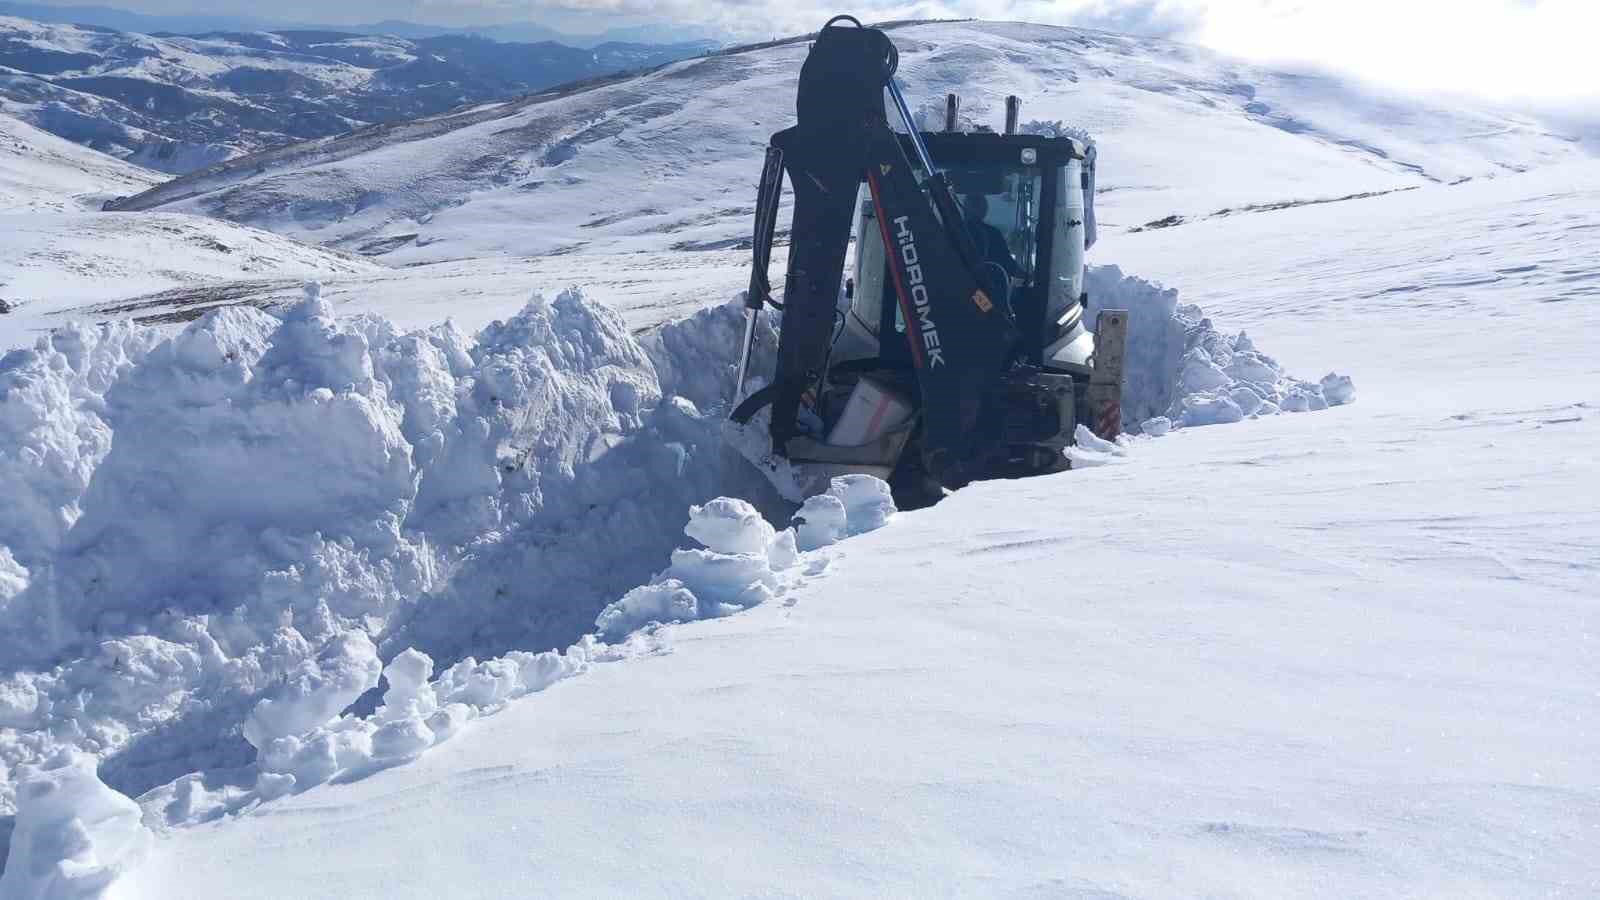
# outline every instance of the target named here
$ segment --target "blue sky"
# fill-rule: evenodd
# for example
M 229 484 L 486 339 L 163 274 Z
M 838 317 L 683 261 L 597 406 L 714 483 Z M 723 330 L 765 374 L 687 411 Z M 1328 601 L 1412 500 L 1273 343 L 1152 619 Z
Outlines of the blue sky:
M 554 0 L 339 0 L 277 0 L 267 9 L 256 0 L 98 0 L 104 4 L 151 13 L 233 14 L 335 24 L 397 19 L 443 25 L 481 25 L 532 20 L 574 33 L 597 33 L 612 27 L 664 22 L 698 25 L 731 39 L 763 38 L 813 29 L 834 12 L 852 12 L 865 19 L 947 16 L 1021 20 L 1080 25 L 1172 37 L 1258 61 L 1307 64 L 1356 75 L 1372 82 L 1409 90 L 1440 91 L 1577 108 L 1582 98 L 1600 98 L 1600 55 L 1591 48 L 1600 38 L 1600 0 L 848 0 Z M 57 6 L 97 0 L 44 0 Z

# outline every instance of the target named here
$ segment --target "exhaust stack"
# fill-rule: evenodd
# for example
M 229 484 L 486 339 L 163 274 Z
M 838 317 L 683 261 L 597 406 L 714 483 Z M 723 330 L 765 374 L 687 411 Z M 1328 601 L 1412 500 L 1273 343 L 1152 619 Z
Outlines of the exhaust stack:
M 958 128 L 957 116 L 959 107 L 959 97 L 954 93 L 949 93 L 947 97 L 945 123 L 945 132 L 956 132 Z
M 1004 134 L 1013 135 L 1017 133 L 1018 122 L 1020 110 L 1020 98 L 1015 95 L 1011 95 L 1006 98 L 1006 109 L 1004 129 Z

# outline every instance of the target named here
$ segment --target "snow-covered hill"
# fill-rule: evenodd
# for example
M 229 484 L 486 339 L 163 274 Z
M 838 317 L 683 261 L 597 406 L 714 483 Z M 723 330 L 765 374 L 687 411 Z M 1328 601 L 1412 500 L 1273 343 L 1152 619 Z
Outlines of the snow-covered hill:
M 465 104 L 503 99 L 555 84 L 623 70 L 646 68 L 697 53 L 701 44 L 660 46 L 607 42 L 585 50 L 556 43 L 512 44 L 454 34 L 415 39 L 334 32 L 294 31 L 150 36 L 88 26 L 49 24 L 0 15 L 0 108 L 47 131 L 165 172 L 185 172 L 249 151 L 340 133 L 372 123 L 397 121 L 437 113 Z
M 32 343 L 39 332 L 66 323 L 61 313 L 98 318 L 131 315 L 143 318 L 172 318 L 185 304 L 148 308 L 148 304 L 119 303 L 154 292 L 263 279 L 287 280 L 296 287 L 304 279 L 369 276 L 381 270 L 370 261 L 242 225 L 186 214 L 128 214 L 91 212 L 109 199 L 134 193 L 161 181 L 163 176 L 69 142 L 0 113 L 0 351 Z M 238 296 L 237 302 L 252 302 L 252 296 Z
M 807 45 L 794 43 L 679 62 L 654 73 L 258 154 L 171 182 L 122 205 L 202 212 L 405 264 L 486 256 L 725 247 L 746 238 L 760 155 L 770 133 L 792 122 L 795 79 Z M 1025 119 L 1082 126 L 1101 141 L 1101 221 L 1113 228 L 1133 227 L 1172 215 L 1199 216 L 1250 205 L 1330 198 L 1500 174 L 1583 156 L 1576 143 L 1517 113 L 1381 95 L 1334 78 L 1273 71 L 1170 42 L 1035 25 L 961 23 L 916 25 L 894 29 L 906 91 L 918 103 L 941 106 L 946 91 L 962 93 L 968 114 L 997 127 L 1004 95 L 1021 95 Z
M 61 723 L 27 741 L 129 741 L 101 770 L 124 788 L 180 764 L 220 711 L 244 719 L 243 737 L 208 745 L 209 769 L 144 794 L 142 815 L 63 757 L 31 773 L 7 878 L 31 890 L 118 876 L 126 897 L 492 897 L 535 885 L 555 894 L 725 894 L 1159 896 L 1587 896 L 1600 887 L 1595 856 L 1593 582 L 1598 570 L 1600 381 L 1590 347 L 1600 316 L 1600 166 L 1592 163 L 1363 201 L 1232 217 L 1108 239 L 1108 257 L 1155 268 L 1216 306 L 1178 331 L 1183 369 L 1261 348 L 1353 368 L 1363 388 L 1358 404 L 1105 447 L 1062 476 L 974 485 L 934 509 L 893 517 L 852 489 L 818 504 L 791 547 L 734 504 L 696 510 L 688 532 L 710 549 L 656 556 L 663 577 L 600 614 L 594 638 L 551 652 L 460 659 L 463 649 L 561 622 L 585 577 L 644 566 L 636 518 L 710 486 L 704 450 L 738 315 L 725 307 L 632 346 L 616 320 L 569 295 L 470 339 L 448 328 L 401 337 L 370 316 L 340 322 L 316 302 L 279 317 L 226 310 L 161 347 L 123 327 L 66 335 L 50 353 L 10 363 L 41 398 L 50 384 L 102 399 L 75 407 L 78 434 L 115 433 L 108 456 L 79 444 L 93 478 L 76 526 L 22 533 L 20 572 L 13 617 L 53 608 L 30 580 L 105 595 L 109 605 L 61 603 L 57 638 L 101 634 L 99 653 L 10 679 L 8 716 Z M 473 589 L 395 618 L 391 604 L 409 577 L 447 577 Z M 485 537 L 461 568 L 420 566 L 416 556 L 480 528 Z M 377 613 L 405 623 L 403 641 L 362 642 L 356 623 Z M 155 634 L 125 635 L 141 604 L 179 598 Z M 553 441 L 525 457 L 526 483 L 488 447 L 525 446 L 516 434 Z M 388 662 L 385 697 L 316 725 L 377 681 Z M 75 496 L 63 477 L 29 483 L 45 505 Z M 1137 309 L 1174 302 L 1171 294 L 1123 285 Z M 583 539 L 608 549 L 599 566 L 579 569 Z M 294 609 L 292 627 L 270 618 L 275 591 Z M 868 533 L 828 547 L 814 529 Z M 161 581 L 126 577 L 159 556 Z M 211 593 L 234 610 L 199 619 Z M 396 470 L 425 471 L 415 495 Z M 435 659 L 398 652 L 417 637 Z M 1213 328 L 1247 321 L 1249 339 Z M 623 633 L 650 618 L 682 623 Z
M 0 114 L 0 215 L 28 212 L 59 212 L 98 209 L 105 201 L 138 193 L 164 180 L 164 176 L 121 161 L 54 136 L 7 115 Z
M 85 316 L 96 319 L 131 317 L 145 321 L 186 320 L 221 299 L 154 304 L 146 295 L 163 292 L 216 294 L 232 302 L 256 303 L 255 292 L 265 285 L 286 284 L 296 287 L 306 280 L 369 277 L 382 270 L 368 260 L 300 242 L 257 229 L 193 215 L 173 214 L 80 213 L 48 216 L 0 214 L 0 296 L 10 311 L 0 318 L 0 349 L 29 344 L 41 332 Z

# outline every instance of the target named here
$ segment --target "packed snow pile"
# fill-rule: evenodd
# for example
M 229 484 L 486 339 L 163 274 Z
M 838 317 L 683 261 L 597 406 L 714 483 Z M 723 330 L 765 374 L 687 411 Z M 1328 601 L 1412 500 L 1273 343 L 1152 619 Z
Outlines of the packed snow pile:
M 152 836 L 141 823 L 141 808 L 129 798 L 105 786 L 97 777 L 93 758 L 65 752 L 45 764 L 25 770 L 17 794 L 18 810 L 8 863 L 0 877 L 0 897 L 22 900 L 85 900 L 102 897 L 117 877 L 143 859 Z
M 757 497 L 738 484 L 724 485 L 715 411 L 664 391 L 658 369 L 707 404 L 715 400 L 673 368 L 731 370 L 739 311 L 711 308 L 641 345 L 614 314 L 571 291 L 470 336 L 448 324 L 404 335 L 378 317 L 337 318 L 313 286 L 304 301 L 280 314 L 235 307 L 210 314 L 174 335 L 128 324 L 67 327 L 0 359 L 0 619 L 0 827 L 13 809 L 15 773 L 70 748 L 92 754 L 111 787 L 135 794 L 193 771 L 247 765 L 260 745 L 327 720 L 376 684 L 381 662 L 414 645 L 448 666 L 518 647 L 565 647 L 588 631 L 603 606 L 650 576 L 679 544 L 682 510 L 725 492 Z
M 1088 268 L 1087 285 L 1090 303 L 1088 321 L 1092 323 L 1099 309 L 1122 308 L 1130 312 L 1122 405 L 1124 430 L 1158 437 L 1175 428 L 1236 422 L 1248 417 L 1319 410 L 1352 402 L 1356 396 L 1352 379 L 1332 372 L 1315 383 L 1290 376 L 1276 360 L 1261 351 L 1244 332 L 1231 336 L 1221 332 L 1197 305 L 1179 303 L 1176 289 L 1166 289 L 1138 277 L 1126 276 L 1115 265 Z

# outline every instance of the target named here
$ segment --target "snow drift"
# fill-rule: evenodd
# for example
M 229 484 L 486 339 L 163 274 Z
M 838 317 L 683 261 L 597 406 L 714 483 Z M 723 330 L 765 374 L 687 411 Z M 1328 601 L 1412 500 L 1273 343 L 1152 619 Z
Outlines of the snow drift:
M 1236 422 L 1251 416 L 1320 410 L 1354 401 L 1353 380 L 1332 372 L 1316 383 L 1293 377 L 1273 358 L 1260 351 L 1246 333 L 1227 336 L 1196 305 L 1179 303 L 1178 292 L 1137 277 L 1125 276 L 1116 265 L 1088 268 L 1089 322 L 1101 309 L 1120 308 L 1130 312 L 1123 400 L 1123 429 L 1158 437 L 1175 428 Z
M 720 448 L 719 429 L 742 323 L 738 302 L 709 309 L 636 339 L 613 312 L 570 291 L 469 336 L 450 324 L 402 334 L 379 316 L 337 317 L 312 285 L 303 302 L 277 313 L 238 307 L 213 312 L 174 335 L 126 324 L 68 327 L 0 359 L 0 546 L 0 812 L 11 814 L 20 774 L 72 750 L 96 758 L 107 786 L 134 795 L 167 783 L 158 806 L 168 810 L 223 810 L 344 771 L 405 759 L 451 734 L 476 711 L 573 675 L 605 653 L 589 634 L 620 641 L 642 623 L 722 615 L 770 598 L 799 553 L 881 525 L 894 510 L 879 482 L 853 479 L 804 504 L 794 529 L 775 532 L 750 503 L 710 498 L 741 495 L 781 522 L 793 509 L 774 502 L 762 479 Z M 1133 309 L 1128 408 L 1190 426 L 1228 418 L 1190 413 L 1208 403 L 1234 402 L 1241 388 L 1268 398 L 1253 413 L 1342 402 L 1347 391 L 1295 381 L 1239 338 L 1225 339 L 1172 292 L 1103 268 L 1090 284 L 1101 303 Z M 1230 380 L 1215 385 L 1188 377 L 1198 349 Z M 257 783 L 187 773 L 253 770 Z M 704 547 L 683 547 L 683 509 L 694 506 L 686 534 Z M 772 353 L 775 334 L 760 333 L 759 353 Z

